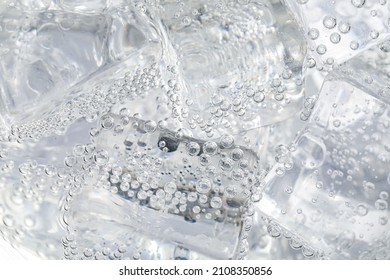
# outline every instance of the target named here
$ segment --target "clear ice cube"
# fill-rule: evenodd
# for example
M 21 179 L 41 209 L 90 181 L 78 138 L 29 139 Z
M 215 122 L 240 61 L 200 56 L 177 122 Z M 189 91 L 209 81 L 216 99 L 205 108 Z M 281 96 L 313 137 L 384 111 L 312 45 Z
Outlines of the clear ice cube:
M 288 118 L 298 111 L 303 100 L 302 79 L 302 66 L 306 50 L 305 41 L 297 25 L 284 5 L 279 1 L 258 0 L 254 1 L 192 1 L 188 3 L 165 0 L 159 2 L 158 15 L 166 32 L 167 45 L 166 49 L 171 59 L 176 58 L 179 63 L 175 69 L 178 73 L 178 84 L 183 90 L 183 102 L 191 103 L 190 112 L 202 114 L 204 119 L 211 119 L 218 124 L 223 117 L 235 129 L 235 133 L 239 132 L 241 126 L 257 127 L 274 123 Z
M 357 58 L 347 63 L 329 75 L 323 85 L 318 100 L 305 128 L 290 146 L 281 146 L 276 153 L 275 158 L 277 163 L 262 183 L 265 187 L 262 200 L 256 205 L 269 223 L 269 233 L 276 237 L 283 235 L 289 239 L 292 247 L 297 249 L 301 248 L 305 255 L 337 259 L 376 259 L 389 258 L 390 239 L 388 221 L 389 214 L 388 197 L 390 186 L 388 181 L 390 164 L 388 140 L 390 136 L 389 124 L 390 120 L 388 84 L 388 77 L 369 67 L 363 59 L 369 54 L 363 54 Z M 378 49 L 369 51 L 377 55 L 371 63 L 380 63 L 383 52 Z
M 46 136 L 54 132 L 59 133 L 80 117 L 93 118 L 102 108 L 83 102 L 91 96 L 90 89 L 110 84 L 109 75 L 122 75 L 129 68 L 133 68 L 161 55 L 160 43 L 152 20 L 136 4 L 119 1 L 116 6 L 109 5 L 106 11 L 91 9 L 82 13 L 68 2 L 61 2 L 53 3 L 45 10 L 36 10 L 29 8 L 7 7 L 2 15 L 0 34 L 2 50 L 0 64 L 0 125 L 16 138 L 35 138 L 34 131 L 43 130 Z M 64 9 L 71 5 L 74 9 Z M 88 1 L 92 4 L 100 1 Z M 82 7 L 90 7 L 85 3 Z M 88 107 L 86 111 L 83 107 Z
M 346 0 L 334 1 L 312 0 L 286 0 L 286 2 L 294 13 L 306 35 L 310 50 L 308 66 L 321 68 L 344 62 L 361 52 L 389 38 L 390 34 L 390 16 L 389 1 Z
M 163 127 L 152 120 L 142 120 L 129 115 L 130 108 L 124 107 L 116 114 L 112 112 L 101 117 L 99 129 L 93 131 L 92 142 L 96 148 L 88 157 L 91 167 L 76 168 L 98 170 L 97 174 L 77 188 L 78 195 L 74 195 L 63 213 L 70 239 L 64 243 L 65 258 L 96 258 L 115 259 L 130 258 L 153 259 L 203 259 L 207 258 L 228 259 L 243 257 L 248 249 L 246 232 L 250 229 L 252 219 L 247 211 L 259 186 L 256 177 L 259 168 L 261 149 L 254 151 L 249 149 L 232 137 L 227 135 L 214 141 L 207 141 L 178 134 Z M 80 164 L 85 165 L 86 161 L 79 158 Z M 268 133 L 262 133 L 263 138 Z
M 66 172 L 63 160 L 71 153 L 74 146 L 82 152 L 84 147 L 79 144 L 84 142 L 89 136 L 88 131 L 91 125 L 84 120 L 76 123 L 70 127 L 65 135 L 47 137 L 38 142 L 26 141 L 22 143 L 10 142 L 0 142 L 0 236 L 9 242 L 16 248 L 21 248 L 41 258 L 50 259 L 62 259 L 63 251 L 61 241 L 66 232 L 60 221 L 59 211 L 64 204 L 64 198 L 71 188 L 72 182 Z

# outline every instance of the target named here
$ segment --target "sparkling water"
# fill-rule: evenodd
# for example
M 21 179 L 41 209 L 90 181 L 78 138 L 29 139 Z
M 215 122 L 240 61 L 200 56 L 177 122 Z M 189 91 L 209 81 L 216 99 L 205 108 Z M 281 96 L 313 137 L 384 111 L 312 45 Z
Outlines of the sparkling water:
M 225 0 L 198 1 L 153 0 L 136 1 L 128 0 L 17 0 L 0 3 L 0 235 L 13 246 L 46 259 L 299 259 L 307 258 L 364 259 L 390 259 L 388 195 L 390 186 L 389 129 L 389 4 L 385 1 L 371 1 Z

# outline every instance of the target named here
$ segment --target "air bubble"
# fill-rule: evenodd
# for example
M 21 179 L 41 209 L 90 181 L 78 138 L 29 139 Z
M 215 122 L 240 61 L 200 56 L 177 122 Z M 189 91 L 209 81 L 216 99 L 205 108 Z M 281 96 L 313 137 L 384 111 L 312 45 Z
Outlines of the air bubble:
M 380 50 L 386 53 L 389 53 L 390 51 L 390 40 L 388 40 L 380 44 L 379 45 Z
M 108 130 L 113 128 L 114 126 L 114 121 L 113 117 L 112 117 L 109 115 L 104 115 L 103 117 L 102 115 L 101 121 L 101 125 L 103 129 L 107 129 Z
M 211 155 L 211 156 L 216 154 L 218 150 L 218 144 L 214 142 L 205 142 L 203 146 L 203 152 L 209 155 Z
M 306 64 L 308 68 L 314 68 L 316 66 L 316 62 L 315 59 L 311 58 L 309 58 L 308 57 L 307 62 Z
M 317 46 L 316 50 L 318 54 L 323 55 L 326 53 L 327 49 L 325 45 L 321 44 Z
M 370 33 L 370 37 L 373 39 L 377 39 L 379 36 L 379 32 L 375 30 L 372 30 Z
M 124 131 L 124 129 L 122 125 L 116 125 L 114 128 L 114 130 L 115 134 L 119 135 L 120 134 Z
M 385 200 L 387 200 L 389 196 L 388 192 L 386 191 L 381 191 L 379 195 L 379 198 Z
M 198 198 L 198 197 L 197 193 L 193 192 L 190 192 L 187 196 L 187 200 L 190 202 L 195 202 Z
M 72 166 L 76 165 L 77 161 L 77 158 L 73 156 L 67 156 L 66 158 L 65 156 L 64 162 L 67 167 L 74 167 Z
M 82 156 L 84 153 L 85 149 L 83 145 L 76 145 L 75 147 L 74 145 L 73 151 L 72 149 L 74 155 L 77 156 Z
M 357 50 L 359 47 L 359 43 L 356 41 L 351 41 L 350 46 L 351 49 L 353 50 Z
M 10 215 L 5 215 L 3 218 L 3 224 L 8 227 L 12 227 L 14 224 L 14 220 L 12 216 Z
M 329 65 L 333 65 L 334 63 L 334 59 L 330 57 L 326 59 L 326 63 Z
M 131 182 L 132 177 L 131 174 L 127 173 L 124 173 L 121 178 L 122 180 L 122 182 L 126 182 L 127 183 Z
M 280 177 L 284 176 L 285 172 L 285 169 L 281 167 L 279 167 L 275 169 L 275 172 L 278 177 Z
M 330 16 L 326 16 L 323 20 L 323 25 L 328 29 L 333 29 L 336 25 L 336 19 Z
M 330 41 L 335 44 L 339 43 L 341 39 L 341 37 L 339 33 L 332 33 L 330 36 Z
M 253 100 L 257 103 L 259 103 L 263 102 L 265 98 L 265 94 L 262 92 L 258 92 L 253 96 Z
M 232 160 L 229 158 L 222 158 L 219 162 L 219 166 L 222 170 L 227 171 L 233 170 L 232 169 L 234 164 L 233 160 Z
M 338 28 L 340 32 L 344 34 L 349 32 L 351 28 L 350 24 L 347 22 L 343 21 L 339 23 Z
M 272 237 L 277 238 L 281 236 L 281 231 L 279 227 L 275 225 L 269 225 L 267 228 L 268 233 L 272 236 Z
M 388 208 L 388 204 L 385 200 L 381 199 L 379 199 L 375 201 L 375 208 L 378 210 L 386 210 Z
M 238 161 L 242 159 L 244 155 L 244 153 L 241 149 L 237 148 L 235 148 L 231 153 L 231 157 L 234 161 Z
M 189 26 L 190 25 L 192 20 L 191 19 L 190 17 L 186 16 L 182 18 L 182 22 L 184 26 Z
M 147 199 L 147 194 L 144 190 L 140 190 L 137 194 L 137 198 L 141 200 L 143 200 Z
M 57 174 L 57 168 L 53 166 L 47 166 L 45 169 L 46 176 L 47 175 L 51 177 Z
M 352 5 L 358 8 L 362 8 L 364 6 L 365 2 L 365 0 L 351 0 Z
M 224 195 L 228 198 L 233 198 L 237 195 L 237 191 L 236 187 L 232 186 L 229 186 L 225 188 Z
M 213 197 L 210 202 L 210 206 L 213 208 L 218 209 L 222 207 L 222 199 L 219 197 Z
M 274 97 L 276 101 L 282 101 L 284 98 L 284 94 L 282 94 L 278 93 L 280 94 L 275 94 Z
M 90 133 L 89 133 L 91 137 L 97 137 L 99 135 L 100 131 L 99 130 L 95 128 L 91 128 L 90 131 Z
M 165 184 L 164 189 L 165 192 L 169 194 L 174 194 L 176 192 L 177 188 L 176 184 L 173 182 L 167 182 L 169 183 Z
M 88 258 L 92 257 L 93 253 L 92 249 L 88 248 L 86 248 L 83 252 L 84 256 Z
M 197 183 L 196 188 L 196 189 L 198 193 L 203 194 L 208 193 L 211 189 L 212 185 L 210 181 L 211 180 L 206 179 L 202 179 Z
M 202 166 L 206 166 L 210 164 L 211 160 L 211 159 L 210 155 L 206 154 L 201 154 L 199 157 L 199 162 Z
M 231 148 L 234 144 L 234 137 L 230 135 L 223 135 L 220 139 L 220 143 L 223 148 Z
M 311 40 L 315 40 L 318 39 L 319 35 L 319 33 L 318 29 L 314 28 L 312 28 L 308 31 L 308 35 Z
M 333 121 L 333 126 L 336 127 L 340 127 L 341 123 L 341 121 L 337 119 Z
M 201 209 L 200 207 L 196 205 L 196 207 L 195 205 L 192 209 L 195 214 L 196 214 L 200 213 Z
M 145 132 L 149 133 L 153 133 L 157 129 L 157 125 L 156 122 L 149 120 L 151 121 L 146 121 L 144 125 L 144 128 Z
M 285 188 L 285 192 L 288 194 L 291 194 L 293 191 L 293 187 L 289 186 Z
M 201 149 L 200 145 L 198 143 L 194 142 L 189 142 L 186 146 L 186 150 L 189 155 L 191 156 L 195 156 L 199 154 Z
M 119 113 L 121 117 L 131 117 L 131 113 L 129 109 L 127 108 L 122 108 Z
M 379 218 L 379 224 L 382 225 L 386 225 L 388 222 L 388 217 L 383 216 Z
M 108 152 L 103 150 L 101 151 L 96 152 L 94 156 L 94 160 L 98 166 L 103 166 L 107 164 L 109 159 Z
M 119 187 L 120 190 L 124 192 L 127 192 L 130 188 L 130 184 L 127 182 L 122 182 Z
M 302 253 L 305 257 L 309 258 L 313 257 L 315 253 L 314 249 L 308 246 L 304 245 L 302 248 Z
M 365 205 L 361 204 L 357 206 L 357 214 L 360 216 L 366 216 L 368 212 L 368 208 Z

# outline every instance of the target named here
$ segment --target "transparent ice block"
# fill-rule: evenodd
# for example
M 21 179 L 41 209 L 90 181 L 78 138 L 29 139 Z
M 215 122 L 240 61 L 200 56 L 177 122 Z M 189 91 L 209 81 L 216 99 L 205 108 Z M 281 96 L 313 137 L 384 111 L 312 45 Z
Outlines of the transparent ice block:
M 305 32 L 308 43 L 311 50 L 309 54 L 309 65 L 321 68 L 344 62 L 370 47 L 374 46 L 390 37 L 390 16 L 389 1 L 383 0 L 372 1 L 368 0 L 342 0 L 334 1 L 312 0 L 286 0 L 286 2 L 294 13 L 301 27 Z
M 92 90 L 97 86 L 104 87 L 112 83 L 111 77 L 122 76 L 128 68 L 134 68 L 161 58 L 161 39 L 151 17 L 133 2 L 122 1 L 108 2 L 106 8 L 93 7 L 104 1 L 88 1 L 79 7 L 89 8 L 84 11 L 77 8 L 76 1 L 57 1 L 35 10 L 33 6 L 0 4 L 2 12 L 0 33 L 1 43 L 0 78 L 0 121 L 1 129 L 7 132 L 6 138 L 10 135 L 16 139 L 40 138 L 54 133 L 61 134 L 67 127 L 78 119 L 84 117 L 92 121 L 97 119 L 97 115 L 108 105 L 109 93 L 105 92 L 100 96 Z
M 250 126 L 250 128 L 271 124 L 288 118 L 298 111 L 303 101 L 302 76 L 302 66 L 306 50 L 306 44 L 304 38 L 285 5 L 280 1 L 257 0 L 253 1 L 183 1 L 165 0 L 158 3 L 158 15 L 166 32 L 167 45 L 166 50 L 170 58 L 177 57 L 178 84 L 183 91 L 182 102 L 191 104 L 189 109 L 192 114 L 201 113 L 205 120 L 211 119 L 220 127 L 224 119 L 239 133 L 239 126 Z
M 22 252 L 27 252 L 25 256 L 33 255 L 45 259 L 61 259 L 63 255 L 61 241 L 66 232 L 60 221 L 60 210 L 64 203 L 64 198 L 69 191 L 74 179 L 66 171 L 63 160 L 74 147 L 88 140 L 88 130 L 93 126 L 84 120 L 73 124 L 64 136 L 55 136 L 47 137 L 38 141 L 26 141 L 22 143 L 12 142 L 0 142 L 0 237 Z
M 328 76 L 322 87 L 318 100 L 305 128 L 290 146 L 280 146 L 275 156 L 277 163 L 262 183 L 264 187 L 263 199 L 256 206 L 262 211 L 264 219 L 268 221 L 270 234 L 276 237 L 284 236 L 289 239 L 292 248 L 301 249 L 306 256 L 337 259 L 388 259 L 390 248 L 388 195 L 390 188 L 389 126 L 390 122 L 388 77 L 370 67 L 364 59 L 369 54 L 364 54 L 344 65 Z M 382 51 L 374 48 L 371 63 L 379 63 L 384 59 L 379 56 L 389 57 Z
M 64 257 L 70 259 L 205 259 L 211 258 L 222 259 L 242 258 L 248 251 L 248 232 L 251 227 L 252 218 L 249 210 L 259 187 L 256 177 L 261 163 L 260 156 L 263 152 L 260 139 L 254 146 L 258 150 L 254 150 L 245 144 L 244 137 L 254 132 L 249 131 L 235 138 L 229 135 L 208 141 L 187 136 L 168 129 L 153 120 L 142 120 L 130 114 L 131 107 L 124 107 L 117 112 L 114 110 L 101 118 L 98 128 L 91 131 L 94 150 L 82 157 L 71 155 L 73 159 L 71 168 L 93 170 L 92 176 L 84 179 L 69 195 L 63 211 L 64 219 L 69 234 L 64 238 Z M 257 135 L 266 143 L 267 128 L 254 130 Z

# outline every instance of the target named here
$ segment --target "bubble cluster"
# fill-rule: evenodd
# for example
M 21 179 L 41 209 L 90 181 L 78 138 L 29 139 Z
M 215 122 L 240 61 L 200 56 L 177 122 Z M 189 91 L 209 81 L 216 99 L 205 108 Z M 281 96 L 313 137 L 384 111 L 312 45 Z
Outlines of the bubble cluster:
M 62 135 L 66 129 L 79 118 L 84 118 L 90 122 L 96 121 L 99 115 L 108 111 L 110 107 L 125 99 L 133 99 L 139 96 L 145 96 L 151 88 L 156 88 L 160 86 L 161 76 L 156 64 L 152 64 L 149 68 L 135 70 L 135 74 L 127 73 L 123 78 L 108 82 L 106 85 L 97 86 L 90 92 L 86 92 L 81 94 L 76 98 L 63 105 L 47 117 L 36 122 L 13 125 L 11 128 L 9 139 L 15 141 L 15 140 L 22 141 L 29 139 L 33 139 L 37 141 L 42 137 L 46 137 L 54 133 Z M 112 121 L 108 115 L 104 122 L 102 122 L 102 127 L 108 129 L 112 128 Z
M 92 153 L 89 161 L 85 162 L 85 154 L 79 145 L 73 148 L 65 163 L 71 174 L 80 174 L 80 164 L 84 162 L 82 170 L 92 170 L 90 182 L 97 187 L 97 191 L 117 196 L 124 201 L 161 212 L 181 216 L 186 222 L 203 224 L 205 220 L 214 220 L 220 223 L 230 224 L 234 220 L 240 220 L 247 216 L 247 209 L 251 204 L 251 196 L 255 191 L 257 181 L 253 175 L 257 167 L 252 164 L 257 161 L 248 151 L 236 145 L 233 136 L 226 134 L 216 141 L 203 141 L 178 134 L 153 124 L 153 120 L 142 120 L 130 115 L 131 108 L 122 107 L 117 115 L 110 112 L 100 117 L 96 133 L 90 134 L 91 142 L 89 149 Z M 103 251 L 90 247 L 78 250 L 77 254 L 71 253 L 73 242 L 64 242 L 65 258 L 97 258 L 110 258 L 121 259 L 132 254 L 136 250 L 142 253 L 136 258 L 148 258 L 149 253 L 147 248 L 135 247 L 129 244 L 125 246 L 126 252 L 114 254 L 119 250 L 112 244 L 111 255 L 105 255 Z M 77 221 L 73 221 L 71 217 L 78 214 L 77 206 L 72 202 L 85 192 L 92 196 L 94 192 L 88 185 L 87 181 L 83 179 L 77 191 L 63 208 L 64 219 L 70 235 L 77 226 Z M 238 241 L 243 246 L 237 256 L 245 256 L 246 234 Z M 119 133 L 114 130 L 118 123 L 122 123 L 123 131 Z M 83 236 L 81 227 L 75 236 Z M 78 238 L 78 244 L 89 241 Z M 232 189 L 224 186 L 233 183 Z M 123 123 L 123 118 L 127 118 L 127 124 Z M 250 229 L 249 218 L 246 229 Z M 105 242 L 111 244 L 114 240 L 107 240 Z

